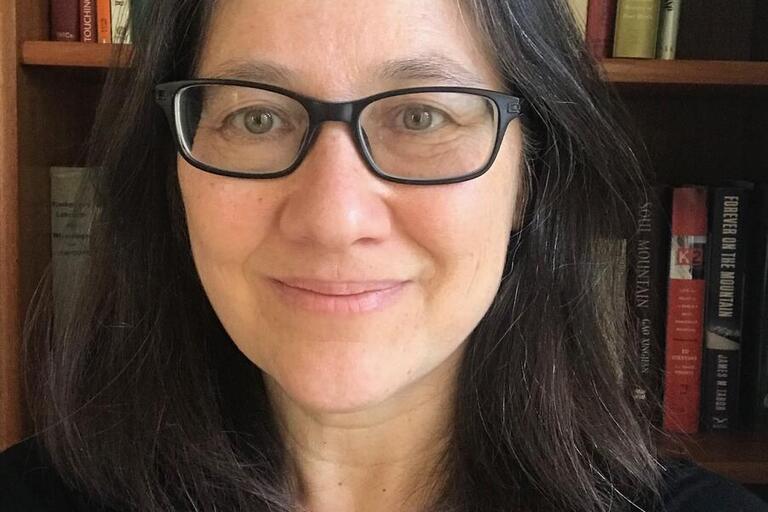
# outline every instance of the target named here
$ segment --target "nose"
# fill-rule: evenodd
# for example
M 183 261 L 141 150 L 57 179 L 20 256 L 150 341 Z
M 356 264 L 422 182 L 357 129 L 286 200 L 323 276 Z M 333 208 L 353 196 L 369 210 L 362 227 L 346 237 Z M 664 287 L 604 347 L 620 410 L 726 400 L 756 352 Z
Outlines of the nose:
M 391 231 L 391 218 L 385 195 L 388 185 L 370 172 L 355 145 L 348 127 L 340 122 L 325 122 L 304 160 L 289 178 L 294 185 L 282 208 L 279 218 L 279 227 L 284 236 L 295 242 L 315 245 L 326 251 L 337 252 L 347 250 L 356 243 L 383 240 Z

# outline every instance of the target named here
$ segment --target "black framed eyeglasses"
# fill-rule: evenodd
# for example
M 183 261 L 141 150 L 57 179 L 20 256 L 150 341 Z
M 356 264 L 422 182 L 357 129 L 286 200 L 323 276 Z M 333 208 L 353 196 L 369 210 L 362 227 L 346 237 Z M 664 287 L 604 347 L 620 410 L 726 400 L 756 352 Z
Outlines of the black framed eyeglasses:
M 422 87 L 392 90 L 349 102 L 325 102 L 270 85 L 231 79 L 196 79 L 158 84 L 155 89 L 155 99 L 165 112 L 175 137 L 179 152 L 191 165 L 205 171 L 230 177 L 263 179 L 286 176 L 299 166 L 310 149 L 324 121 L 337 121 L 349 124 L 358 150 L 372 172 L 386 180 L 409 184 L 445 184 L 469 180 L 487 172 L 495 159 L 508 124 L 521 114 L 521 99 L 517 96 L 484 89 L 446 86 Z

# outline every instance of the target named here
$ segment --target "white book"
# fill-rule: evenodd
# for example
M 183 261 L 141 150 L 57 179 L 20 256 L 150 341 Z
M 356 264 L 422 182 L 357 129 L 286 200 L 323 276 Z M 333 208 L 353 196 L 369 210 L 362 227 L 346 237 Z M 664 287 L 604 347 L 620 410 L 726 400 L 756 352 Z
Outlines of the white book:
M 588 0 L 567 0 L 570 7 L 577 25 L 580 30 L 583 37 L 586 37 L 586 31 L 588 11 Z
M 95 213 L 95 198 L 91 168 L 79 167 L 50 167 L 51 201 L 51 269 L 54 324 L 54 336 L 60 336 L 63 332 L 63 327 L 72 312 L 79 294 L 80 286 L 88 270 L 91 227 Z
M 111 0 L 112 43 L 127 44 L 131 43 L 130 18 L 131 0 Z

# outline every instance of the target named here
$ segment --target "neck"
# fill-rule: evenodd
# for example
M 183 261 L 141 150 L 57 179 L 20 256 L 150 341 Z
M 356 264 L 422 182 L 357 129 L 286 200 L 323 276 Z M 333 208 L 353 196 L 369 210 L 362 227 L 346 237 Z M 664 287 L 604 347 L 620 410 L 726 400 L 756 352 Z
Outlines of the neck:
M 370 512 L 398 510 L 403 511 L 420 510 L 432 499 L 442 478 L 440 463 L 445 452 L 453 406 L 454 388 L 445 384 L 454 379 L 426 378 L 371 408 L 340 412 L 318 411 L 298 404 L 285 394 L 276 382 L 267 377 L 267 386 L 292 463 L 298 497 L 305 510 L 313 512 L 348 512 L 364 510 Z

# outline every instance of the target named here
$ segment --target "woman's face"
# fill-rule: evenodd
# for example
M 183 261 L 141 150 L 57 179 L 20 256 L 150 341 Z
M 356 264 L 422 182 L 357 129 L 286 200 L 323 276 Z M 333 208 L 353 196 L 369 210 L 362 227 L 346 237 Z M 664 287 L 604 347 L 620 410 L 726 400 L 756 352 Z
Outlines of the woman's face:
M 514 227 L 520 178 L 521 136 L 516 120 L 508 128 L 493 168 L 479 178 L 457 184 L 418 186 L 386 182 L 371 173 L 356 149 L 348 127 L 338 122 L 325 123 L 306 159 L 291 176 L 255 181 L 205 173 L 178 159 L 178 170 L 195 264 L 207 294 L 221 322 L 241 351 L 293 400 L 314 411 L 356 411 L 383 404 L 430 380 L 447 385 L 466 339 L 487 310 L 499 286 L 510 232 Z M 288 72 L 258 79 L 325 101 L 346 101 L 397 88 L 426 85 L 462 85 L 501 90 L 503 84 L 475 38 L 469 19 L 454 0 L 226 0 L 219 3 L 203 48 L 198 77 L 226 75 L 233 63 L 252 63 L 251 68 L 276 66 Z

